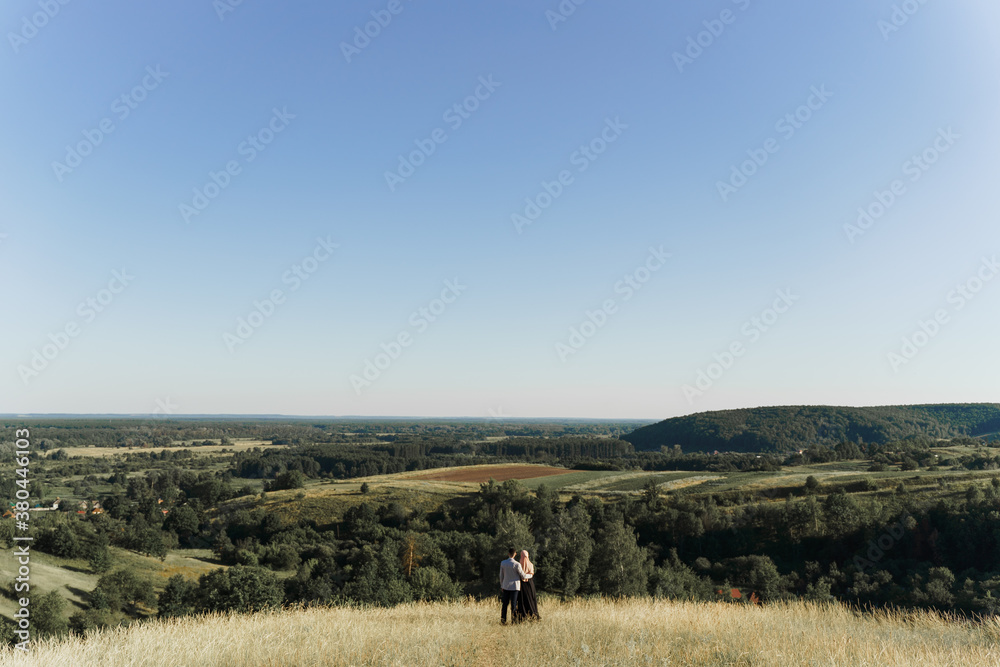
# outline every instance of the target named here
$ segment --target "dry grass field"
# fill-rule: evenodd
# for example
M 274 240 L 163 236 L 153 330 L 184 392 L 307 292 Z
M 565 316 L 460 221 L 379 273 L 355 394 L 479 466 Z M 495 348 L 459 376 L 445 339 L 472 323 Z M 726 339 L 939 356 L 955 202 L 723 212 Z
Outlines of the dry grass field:
M 240 616 L 212 616 L 151 623 L 93 634 L 84 639 L 65 639 L 40 643 L 26 656 L 9 649 L 0 649 L 0 665 L 36 665 L 48 667 L 135 666 L 156 667 L 374 665 L 718 665 L 756 667 L 829 666 L 903 667 L 992 666 L 1000 664 L 1000 625 L 994 619 L 979 623 L 961 622 L 931 613 L 861 614 L 842 607 L 798 602 L 765 606 L 666 602 L 654 600 L 550 602 L 543 600 L 541 622 L 524 626 L 500 627 L 497 604 L 470 601 L 447 604 L 411 604 L 389 609 L 309 609 Z

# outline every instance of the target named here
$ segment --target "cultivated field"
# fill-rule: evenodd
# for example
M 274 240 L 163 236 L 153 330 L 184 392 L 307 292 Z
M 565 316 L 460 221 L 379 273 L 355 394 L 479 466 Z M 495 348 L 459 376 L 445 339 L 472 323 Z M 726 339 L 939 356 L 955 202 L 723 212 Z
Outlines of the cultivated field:
M 514 479 L 521 480 L 567 474 L 574 471 L 565 469 L 539 465 L 490 465 L 486 466 L 471 466 L 443 469 L 409 477 L 414 480 L 467 482 L 476 483 L 484 483 L 492 479 L 498 482 Z
M 231 452 L 243 451 L 255 448 L 267 449 L 272 448 L 282 447 L 286 445 L 273 445 L 268 441 L 249 439 L 235 439 L 232 443 L 224 446 L 220 444 L 202 445 L 200 441 L 165 447 L 65 447 L 61 448 L 68 456 L 97 457 L 110 457 L 132 453 L 154 453 L 184 451 L 189 451 L 195 454 L 212 454 L 224 451 Z
M 214 616 L 148 623 L 90 634 L 87 638 L 42 642 L 27 657 L 5 648 L 0 651 L 0 665 L 36 665 L 48 667 L 121 667 L 378 665 L 736 665 L 752 667 L 788 667 L 806 665 L 885 667 L 995 666 L 1000 663 L 1000 625 L 994 620 L 977 623 L 958 622 L 933 613 L 861 614 L 842 607 L 796 602 L 761 607 L 726 603 L 676 603 L 650 600 L 553 602 L 542 599 L 542 622 L 522 626 L 500 627 L 497 603 L 411 604 L 393 608 L 295 610 L 242 616 Z

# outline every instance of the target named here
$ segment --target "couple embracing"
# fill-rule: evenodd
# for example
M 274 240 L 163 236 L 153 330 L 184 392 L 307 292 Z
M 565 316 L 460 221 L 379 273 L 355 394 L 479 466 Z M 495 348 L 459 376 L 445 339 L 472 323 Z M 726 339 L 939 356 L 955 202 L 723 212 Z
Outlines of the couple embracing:
M 501 624 L 507 624 L 507 610 L 509 605 L 511 610 L 512 622 L 517 623 L 526 620 L 541 620 L 538 613 L 536 591 L 533 579 L 535 569 L 526 550 L 521 550 L 519 559 L 515 559 L 516 549 L 508 548 L 508 559 L 501 562 L 500 569 L 501 597 Z

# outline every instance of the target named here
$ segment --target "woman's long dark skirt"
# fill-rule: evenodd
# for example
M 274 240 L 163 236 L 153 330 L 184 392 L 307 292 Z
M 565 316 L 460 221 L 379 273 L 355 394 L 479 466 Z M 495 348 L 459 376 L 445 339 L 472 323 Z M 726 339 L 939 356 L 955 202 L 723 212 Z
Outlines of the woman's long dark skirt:
M 518 607 L 514 618 L 517 623 L 526 620 L 541 620 L 538 611 L 537 600 L 535 584 L 533 579 L 521 582 L 521 589 L 518 598 Z

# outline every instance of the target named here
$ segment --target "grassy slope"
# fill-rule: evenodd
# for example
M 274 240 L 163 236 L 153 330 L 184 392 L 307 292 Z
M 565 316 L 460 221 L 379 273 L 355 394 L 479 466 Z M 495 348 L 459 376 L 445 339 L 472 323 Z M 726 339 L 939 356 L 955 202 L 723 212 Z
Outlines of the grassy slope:
M 99 575 L 92 573 L 86 561 L 74 559 L 62 559 L 36 550 L 31 552 L 31 568 L 30 581 L 33 587 L 31 598 L 55 589 L 69 602 L 64 611 L 66 618 L 86 607 L 86 597 L 98 583 Z M 116 548 L 111 548 L 114 560 L 113 569 L 126 568 L 149 579 L 157 592 L 163 589 L 168 578 L 177 573 L 193 579 L 209 571 L 223 566 L 203 560 L 213 557 L 210 550 L 187 550 L 171 552 L 163 561 Z M 0 558 L 0 581 L 7 582 L 15 578 L 18 565 L 14 557 Z M 15 601 L 5 596 L 0 596 L 0 613 L 10 618 L 17 609 Z
M 734 665 L 778 667 L 809 665 L 934 667 L 1000 665 L 1000 626 L 995 619 L 976 624 L 957 622 L 931 613 L 862 615 L 845 608 L 797 602 L 760 607 L 723 603 L 677 603 L 647 600 L 623 601 L 580 601 L 564 604 L 542 599 L 540 623 L 514 627 L 499 627 L 497 603 L 411 604 L 389 609 L 311 609 L 238 616 L 216 616 L 150 623 L 91 635 L 85 640 L 69 639 L 39 644 L 28 657 L 13 655 L 10 649 L 0 650 L 0 665 L 88 666 L 277 665 Z

